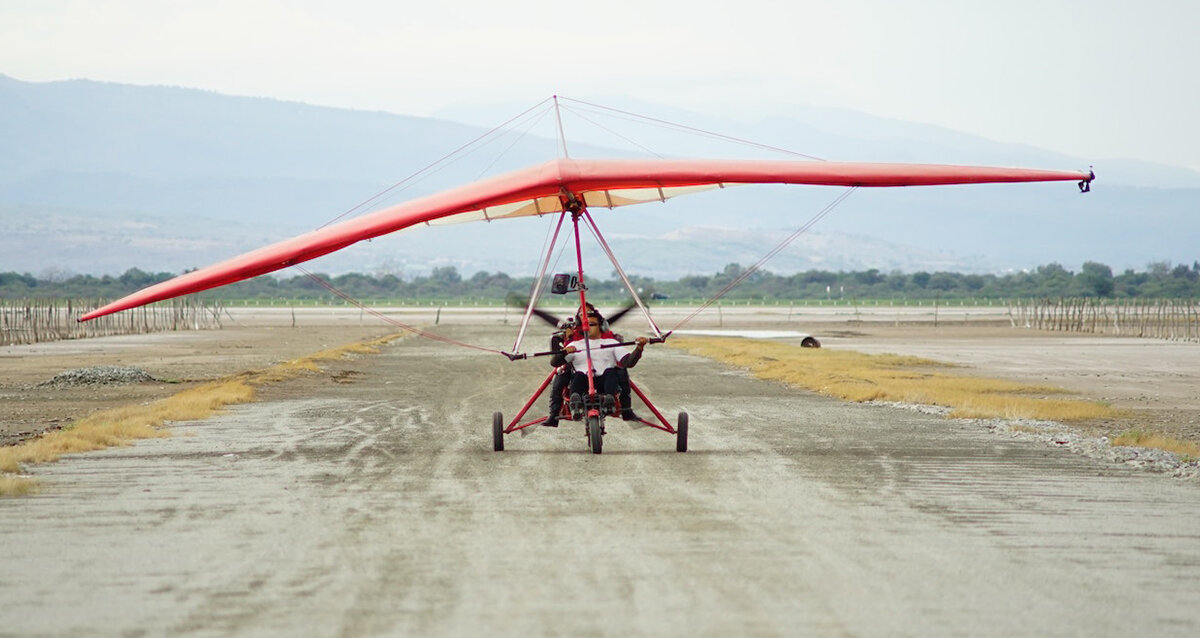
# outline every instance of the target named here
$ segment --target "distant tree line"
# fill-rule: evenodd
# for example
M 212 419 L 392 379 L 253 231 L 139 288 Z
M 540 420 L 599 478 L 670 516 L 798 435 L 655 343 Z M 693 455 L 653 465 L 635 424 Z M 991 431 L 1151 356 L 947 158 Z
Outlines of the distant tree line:
M 1105 264 L 1088 261 L 1076 272 L 1054 262 L 1032 270 L 1002 274 L 967 274 L 952 272 L 882 272 L 877 269 L 846 272 L 812 270 L 786 275 L 758 270 L 726 295 L 727 299 L 746 300 L 886 299 L 1005 299 L 1021 297 L 1173 298 L 1200 298 L 1200 263 L 1172 265 L 1168 262 L 1151 263 L 1144 271 L 1127 270 L 1117 275 Z M 504 300 L 508 295 L 527 295 L 532 285 L 532 277 L 515 278 L 503 273 L 478 272 L 465 278 L 453 266 L 436 267 L 429 275 L 401 278 L 391 274 L 375 275 L 352 273 L 332 277 L 317 275 L 340 290 L 358 299 L 453 299 Z M 175 276 L 170 272 L 150 273 L 134 268 L 119 276 L 76 275 L 41 278 L 13 272 L 0 273 L 0 298 L 116 298 Z M 307 300 L 329 298 L 332 293 L 312 278 L 302 275 L 286 278 L 264 276 L 200 293 L 209 299 L 288 299 Z M 733 263 L 713 275 L 691 275 L 669 282 L 634 275 L 631 280 L 644 296 L 685 300 L 709 298 L 745 272 L 741 265 Z M 601 300 L 617 300 L 626 296 L 620 281 L 615 278 L 588 282 L 591 294 Z

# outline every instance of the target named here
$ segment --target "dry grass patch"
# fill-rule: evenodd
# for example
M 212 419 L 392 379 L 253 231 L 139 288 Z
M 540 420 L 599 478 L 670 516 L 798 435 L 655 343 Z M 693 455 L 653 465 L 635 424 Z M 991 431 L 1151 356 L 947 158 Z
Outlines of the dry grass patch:
M 14 476 L 0 475 L 0 496 L 18 496 L 30 494 L 36 491 L 37 487 L 36 483 L 31 479 L 23 477 Z
M 890 354 L 872 355 L 850 351 L 804 348 L 770 341 L 733 338 L 688 338 L 672 340 L 672 344 L 693 353 L 747 369 L 759 378 L 779 381 L 830 396 L 857 402 L 874 400 L 945 406 L 953 409 L 949 416 L 972 418 L 1025 418 L 1068 422 L 1114 416 L 1114 411 L 1104 404 L 1061 397 L 1068 392 L 1058 388 L 993 379 L 949 374 L 944 371 L 955 367 L 928 359 Z
M 1121 446 L 1155 448 L 1174 453 L 1186 460 L 1200 459 L 1200 445 L 1195 443 L 1135 428 L 1127 431 L 1114 438 L 1110 442 L 1112 446 Z
M 322 371 L 318 362 L 338 360 L 354 355 L 377 354 L 382 346 L 407 335 L 405 333 L 397 333 L 368 341 L 352 343 L 324 350 L 302 357 L 284 362 L 263 370 L 251 371 L 240 373 L 237 377 L 254 386 L 259 386 L 282 382 L 309 373 Z
M 317 362 L 341 359 L 349 355 L 378 353 L 380 346 L 400 338 L 404 334 L 394 334 L 382 338 L 344 345 L 276 365 L 262 370 L 250 371 L 194 387 L 158 401 L 97 412 L 64 428 L 14 446 L 0 448 L 0 496 L 29 493 L 34 483 L 28 479 L 3 475 L 19 473 L 22 464 L 54 462 L 64 454 L 90 451 L 129 444 L 138 439 L 168 436 L 163 426 L 167 421 L 191 421 L 209 417 L 226 406 L 250 402 L 255 398 L 255 387 L 276 383 L 321 370 Z
M 402 334 L 393 334 L 373 340 L 348 344 L 335 348 L 325 350 L 306 357 L 314 361 L 323 360 L 340 359 L 352 354 L 377 354 L 381 347 L 405 335 Z
M 64 454 L 90 451 L 125 445 L 139 439 L 168 436 L 162 426 L 168 421 L 196 420 L 208 417 L 227 405 L 248 402 L 254 399 L 254 389 L 238 379 L 216 381 L 188 389 L 161 400 L 142 405 L 126 406 L 94 413 L 61 430 L 49 433 L 21 444 L 0 449 L 0 471 L 14 473 L 19 471 L 21 464 L 54 462 Z

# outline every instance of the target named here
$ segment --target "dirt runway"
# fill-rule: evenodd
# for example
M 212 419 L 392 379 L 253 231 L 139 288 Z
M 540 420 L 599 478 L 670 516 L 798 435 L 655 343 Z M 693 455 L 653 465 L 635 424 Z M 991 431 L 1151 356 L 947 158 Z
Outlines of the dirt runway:
M 967 423 L 883 407 L 848 404 L 789 389 L 668 348 L 652 348 L 634 374 L 665 412 L 687 409 L 692 419 L 690 452 L 678 454 L 671 436 L 611 421 L 603 455 L 590 455 L 578 423 L 507 438 L 505 453 L 491 451 L 490 414 L 518 408 L 546 368 L 410 338 L 323 375 L 267 389 L 261 400 L 205 421 L 177 425 L 172 437 L 75 457 L 37 469 L 45 488 L 34 497 L 0 500 L 0 636 L 185 635 L 1193 635 L 1200 630 L 1200 492 L 1197 485 L 999 437 Z M 463 325 L 444 331 L 472 343 L 511 339 L 511 330 Z

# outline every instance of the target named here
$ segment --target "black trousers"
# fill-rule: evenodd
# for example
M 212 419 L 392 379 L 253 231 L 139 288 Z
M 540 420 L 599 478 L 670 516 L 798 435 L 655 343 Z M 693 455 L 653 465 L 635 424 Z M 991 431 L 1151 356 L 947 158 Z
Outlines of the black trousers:
M 595 376 L 595 386 L 598 393 L 614 395 L 620 391 L 619 371 L 623 369 L 616 367 L 607 369 L 602 375 Z M 588 382 L 586 372 L 577 372 L 573 376 L 571 380 L 570 390 L 572 394 L 579 393 L 577 394 L 586 395 L 588 391 Z
M 629 372 L 627 368 L 617 368 L 617 375 L 620 392 L 620 405 L 623 410 L 628 410 L 631 406 L 631 390 Z
M 569 368 L 555 375 L 551 385 L 549 401 L 549 415 L 551 419 L 557 419 L 561 412 L 563 401 L 563 392 L 568 386 L 573 376 L 573 371 Z
M 572 387 L 571 392 L 578 392 L 585 395 L 587 390 L 586 373 L 574 374 L 569 367 L 567 370 L 556 375 L 552 381 L 549 400 L 549 415 L 551 419 L 557 419 L 561 412 L 563 401 L 563 392 L 577 375 L 583 378 L 581 389 L 577 390 Z M 609 373 L 615 370 L 620 397 L 620 405 L 623 410 L 629 410 L 631 406 L 631 389 L 628 369 L 619 367 L 610 369 Z M 598 382 L 597 387 L 599 392 L 604 392 L 603 387 Z

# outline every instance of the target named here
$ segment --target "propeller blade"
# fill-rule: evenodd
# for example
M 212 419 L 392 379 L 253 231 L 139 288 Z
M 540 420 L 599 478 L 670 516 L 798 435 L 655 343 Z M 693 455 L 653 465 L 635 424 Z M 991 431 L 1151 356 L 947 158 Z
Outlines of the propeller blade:
M 533 308 L 532 313 L 550 325 L 557 328 L 560 324 L 562 320 L 551 313 L 537 308 Z
M 622 309 L 615 312 L 608 316 L 607 320 L 610 326 L 616 323 L 625 316 L 628 312 L 637 307 L 636 303 L 631 302 Z
M 558 327 L 561 320 L 553 314 L 535 307 L 532 310 L 532 314 L 554 327 Z M 523 310 L 528 306 L 528 298 L 519 295 L 515 293 L 510 293 L 506 297 L 506 302 L 511 306 L 519 308 Z

